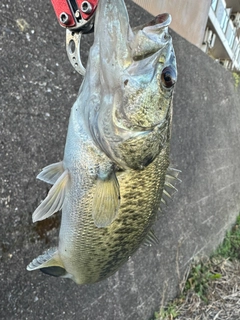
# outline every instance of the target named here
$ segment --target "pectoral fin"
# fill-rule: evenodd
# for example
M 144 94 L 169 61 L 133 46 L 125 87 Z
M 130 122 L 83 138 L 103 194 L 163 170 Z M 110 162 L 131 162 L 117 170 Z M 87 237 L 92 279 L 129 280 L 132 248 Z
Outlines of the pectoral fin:
M 69 179 L 69 175 L 68 170 L 65 170 L 57 180 L 56 182 L 50 190 L 47 196 L 44 200 L 37 208 L 34 212 L 32 217 L 33 221 L 34 222 L 46 219 L 56 212 L 62 209 L 63 204 L 64 202 L 67 186 Z
M 102 227 L 106 227 L 112 223 L 115 219 L 117 215 L 120 204 L 120 193 L 118 181 L 116 176 L 113 171 L 108 178 L 104 179 L 98 178 L 96 184 L 96 191 L 93 198 L 93 208 L 92 212 L 95 225 L 99 228 Z
M 57 277 L 62 276 L 66 276 L 67 273 L 62 263 L 61 262 L 59 257 L 57 248 L 52 248 L 48 250 L 44 253 L 44 254 L 35 259 L 27 266 L 27 270 L 30 271 L 37 270 L 39 269 L 44 273 Z

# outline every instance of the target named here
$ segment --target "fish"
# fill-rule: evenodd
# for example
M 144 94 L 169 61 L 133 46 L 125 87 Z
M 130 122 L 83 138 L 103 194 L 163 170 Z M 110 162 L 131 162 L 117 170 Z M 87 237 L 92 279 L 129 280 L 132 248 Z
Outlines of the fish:
M 57 211 L 62 210 L 58 245 L 47 250 L 31 262 L 27 267 L 28 271 L 39 270 L 49 275 L 71 279 L 78 284 L 89 284 L 103 280 L 115 273 L 136 251 L 141 245 L 157 243 L 157 238 L 152 229 L 157 217 L 161 203 L 165 201 L 165 196 L 171 197 L 170 191 L 175 189 L 174 180 L 178 179 L 178 170 L 171 169 L 169 157 L 172 121 L 172 102 L 174 89 L 177 79 L 176 59 L 168 27 L 171 22 L 171 16 L 166 13 L 158 15 L 152 21 L 135 28 L 131 28 L 126 6 L 124 0 L 101 0 L 98 5 L 95 20 L 94 41 L 89 53 L 85 76 L 81 85 L 77 99 L 71 110 L 63 160 L 43 168 L 37 178 L 52 185 L 47 196 L 33 213 L 33 222 L 40 221 L 51 216 Z

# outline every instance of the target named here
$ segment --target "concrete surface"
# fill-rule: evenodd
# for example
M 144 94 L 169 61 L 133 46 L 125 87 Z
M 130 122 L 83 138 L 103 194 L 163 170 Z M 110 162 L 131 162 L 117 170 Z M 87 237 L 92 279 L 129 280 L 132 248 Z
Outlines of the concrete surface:
M 0 205 L 0 319 L 16 319 L 119 320 L 148 320 L 158 308 L 161 300 L 166 301 L 176 295 L 180 281 L 190 261 L 195 254 L 209 253 L 222 239 L 226 229 L 233 223 L 240 209 L 240 171 L 239 164 L 240 108 L 239 89 L 235 89 L 232 75 L 205 55 L 198 49 L 173 33 L 173 37 L 178 61 L 179 76 L 175 95 L 172 146 L 172 161 L 174 166 L 182 170 L 182 183 L 173 201 L 161 216 L 156 224 L 156 233 L 161 241 L 158 247 L 141 248 L 118 273 L 106 280 L 94 285 L 79 286 L 68 280 L 53 278 L 38 272 L 27 273 L 26 265 L 45 249 L 57 243 L 59 220 L 59 214 L 38 224 L 32 224 L 31 214 L 48 190 L 46 184 L 34 179 L 41 168 L 62 158 L 70 109 L 77 95 L 81 79 L 73 70 L 66 56 L 64 45 L 65 34 L 63 29 L 58 26 L 50 2 L 23 0 L 19 2 L 5 0 L 0 6 L 2 20 L 0 40 L 1 44 L 0 127 L 0 160 Z M 127 1 L 132 22 L 136 25 L 148 20 L 150 16 L 130 1 Z M 17 19 L 23 19 L 29 24 L 21 29 L 22 22 Z M 84 54 L 85 59 L 89 46 Z

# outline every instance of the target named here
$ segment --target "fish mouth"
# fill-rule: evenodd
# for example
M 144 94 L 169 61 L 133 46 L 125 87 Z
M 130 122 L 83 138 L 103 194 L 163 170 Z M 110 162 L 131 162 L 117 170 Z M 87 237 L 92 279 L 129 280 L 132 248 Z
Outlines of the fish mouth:
M 136 33 L 136 31 L 144 29 L 146 27 L 151 27 L 156 26 L 156 28 L 159 28 L 168 27 L 172 21 L 171 15 L 168 13 L 163 13 L 161 14 L 160 14 L 155 17 L 150 21 L 141 25 L 137 26 L 138 27 L 133 28 L 133 32 Z
M 164 48 L 167 44 L 171 44 L 171 37 L 168 32 L 168 27 L 172 20 L 171 15 L 167 13 L 157 15 L 154 19 L 147 23 L 133 29 L 134 34 L 135 36 L 132 42 L 132 57 L 134 61 L 142 60 L 154 54 Z
M 164 47 L 171 39 L 171 38 L 168 32 L 168 27 L 172 20 L 171 15 L 167 13 L 160 14 L 149 22 L 132 29 L 129 23 L 129 18 L 126 6 L 124 0 L 103 0 L 99 2 L 96 14 L 95 25 L 95 39 L 99 44 L 100 60 L 108 62 L 108 70 L 112 65 L 115 69 L 117 65 L 122 68 L 126 68 L 131 64 L 133 60 L 141 60 L 153 54 Z
M 144 27 L 157 25 L 161 25 L 162 27 L 167 26 L 170 24 L 172 19 L 171 20 L 171 15 L 167 13 L 162 13 L 164 14 L 160 14 L 157 16 L 152 20 L 144 25 L 143 25 Z

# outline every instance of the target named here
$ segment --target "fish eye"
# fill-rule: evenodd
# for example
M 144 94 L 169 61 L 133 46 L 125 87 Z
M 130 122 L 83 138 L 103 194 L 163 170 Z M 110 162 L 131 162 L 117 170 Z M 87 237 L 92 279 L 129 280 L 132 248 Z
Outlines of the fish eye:
M 172 67 L 168 66 L 163 69 L 161 76 L 162 83 L 164 87 L 168 88 L 168 89 L 174 86 L 176 82 L 176 73 L 174 69 Z

